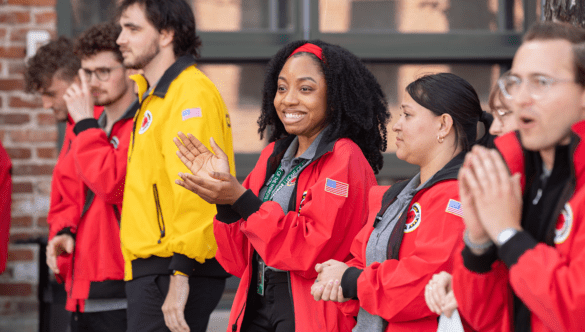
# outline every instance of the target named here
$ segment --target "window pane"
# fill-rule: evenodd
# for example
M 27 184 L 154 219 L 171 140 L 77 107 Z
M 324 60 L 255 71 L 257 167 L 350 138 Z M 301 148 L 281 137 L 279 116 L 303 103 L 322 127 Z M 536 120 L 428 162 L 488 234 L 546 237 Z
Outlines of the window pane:
M 443 33 L 455 30 L 481 30 L 498 31 L 498 6 L 499 0 L 404 0 L 319 0 L 320 31 L 324 33 L 365 32 L 363 33 L 397 31 L 395 32 Z M 523 21 L 522 8 L 522 0 L 514 0 L 514 26 L 515 30 L 521 30 Z
M 257 122 L 260 112 L 262 101 L 262 90 L 264 78 L 265 64 L 207 64 L 198 66 L 216 85 L 224 100 L 229 111 L 234 145 L 234 153 L 258 153 L 266 146 L 266 140 L 260 140 Z
M 293 15 L 295 1 L 291 0 L 203 0 L 192 0 L 196 21 L 198 31 L 240 32 L 245 31 L 275 31 L 290 30 L 294 29 Z
M 71 28 L 72 36 L 76 37 L 92 25 L 112 19 L 116 8 L 117 3 L 116 0 L 102 0 L 98 1 L 78 0 L 71 0 L 72 16 L 72 24 Z
M 368 63 L 367 66 L 377 78 L 382 88 L 388 99 L 389 108 L 392 115 L 392 119 L 388 126 L 388 147 L 386 152 L 396 152 L 395 139 L 395 134 L 392 130 L 393 125 L 398 119 L 400 112 L 400 106 L 406 86 L 419 77 L 428 74 L 442 72 L 451 72 L 467 80 L 474 88 L 478 94 L 484 110 L 488 109 L 488 99 L 491 86 L 495 82 L 498 77 L 500 69 L 498 65 L 484 64 L 465 65 L 461 64 L 456 64 L 444 65 L 440 64 L 434 65 L 428 65 L 410 64 L 406 65 L 377 63 Z

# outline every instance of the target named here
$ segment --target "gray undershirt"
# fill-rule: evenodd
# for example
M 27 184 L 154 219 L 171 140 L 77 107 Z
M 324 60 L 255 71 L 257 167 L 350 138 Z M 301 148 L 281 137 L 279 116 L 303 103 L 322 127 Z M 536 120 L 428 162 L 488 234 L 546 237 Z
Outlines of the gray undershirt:
M 396 199 L 387 209 L 384 213 L 381 219 L 372 232 L 368 241 L 366 249 L 366 267 L 376 262 L 383 262 L 388 259 L 387 255 L 390 236 L 400 217 L 407 209 L 414 196 L 426 183 L 419 185 L 420 179 L 420 173 L 412 178 L 407 185 L 398 195 Z M 357 323 L 352 332 L 381 332 L 385 330 L 388 322 L 379 316 L 371 314 L 360 307 L 357 319 Z

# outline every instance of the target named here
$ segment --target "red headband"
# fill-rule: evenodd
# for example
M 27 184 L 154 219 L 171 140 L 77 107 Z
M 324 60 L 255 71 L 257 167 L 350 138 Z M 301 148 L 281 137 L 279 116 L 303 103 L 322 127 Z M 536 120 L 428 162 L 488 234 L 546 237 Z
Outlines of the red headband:
M 321 47 L 318 46 L 310 43 L 307 43 L 299 47 L 290 54 L 289 58 L 296 53 L 303 52 L 305 52 L 313 54 L 319 58 L 320 60 L 324 62 L 323 56 L 322 55 L 322 51 Z

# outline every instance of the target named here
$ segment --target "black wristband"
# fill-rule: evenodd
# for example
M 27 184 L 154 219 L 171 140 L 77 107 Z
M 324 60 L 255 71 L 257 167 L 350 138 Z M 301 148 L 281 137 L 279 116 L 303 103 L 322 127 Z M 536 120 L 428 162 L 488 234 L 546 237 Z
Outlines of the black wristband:
M 344 298 L 357 299 L 358 292 L 357 291 L 357 281 L 363 270 L 359 269 L 355 267 L 349 267 L 344 273 L 340 285 L 342 288 Z
M 232 209 L 235 211 L 245 220 L 251 215 L 259 210 L 261 205 L 262 205 L 263 201 L 259 198 L 249 189 L 232 205 Z

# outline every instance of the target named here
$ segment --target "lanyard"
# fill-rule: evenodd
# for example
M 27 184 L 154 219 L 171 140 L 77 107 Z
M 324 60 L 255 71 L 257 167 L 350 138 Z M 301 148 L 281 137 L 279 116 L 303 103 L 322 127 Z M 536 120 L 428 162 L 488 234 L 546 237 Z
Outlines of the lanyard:
M 272 177 L 267 185 L 267 189 L 264 195 L 263 200 L 264 202 L 272 200 L 274 196 L 283 186 L 297 175 L 308 162 L 310 160 L 302 160 L 298 165 L 293 168 L 287 176 L 283 180 L 284 170 L 281 163 L 276 171 Z

